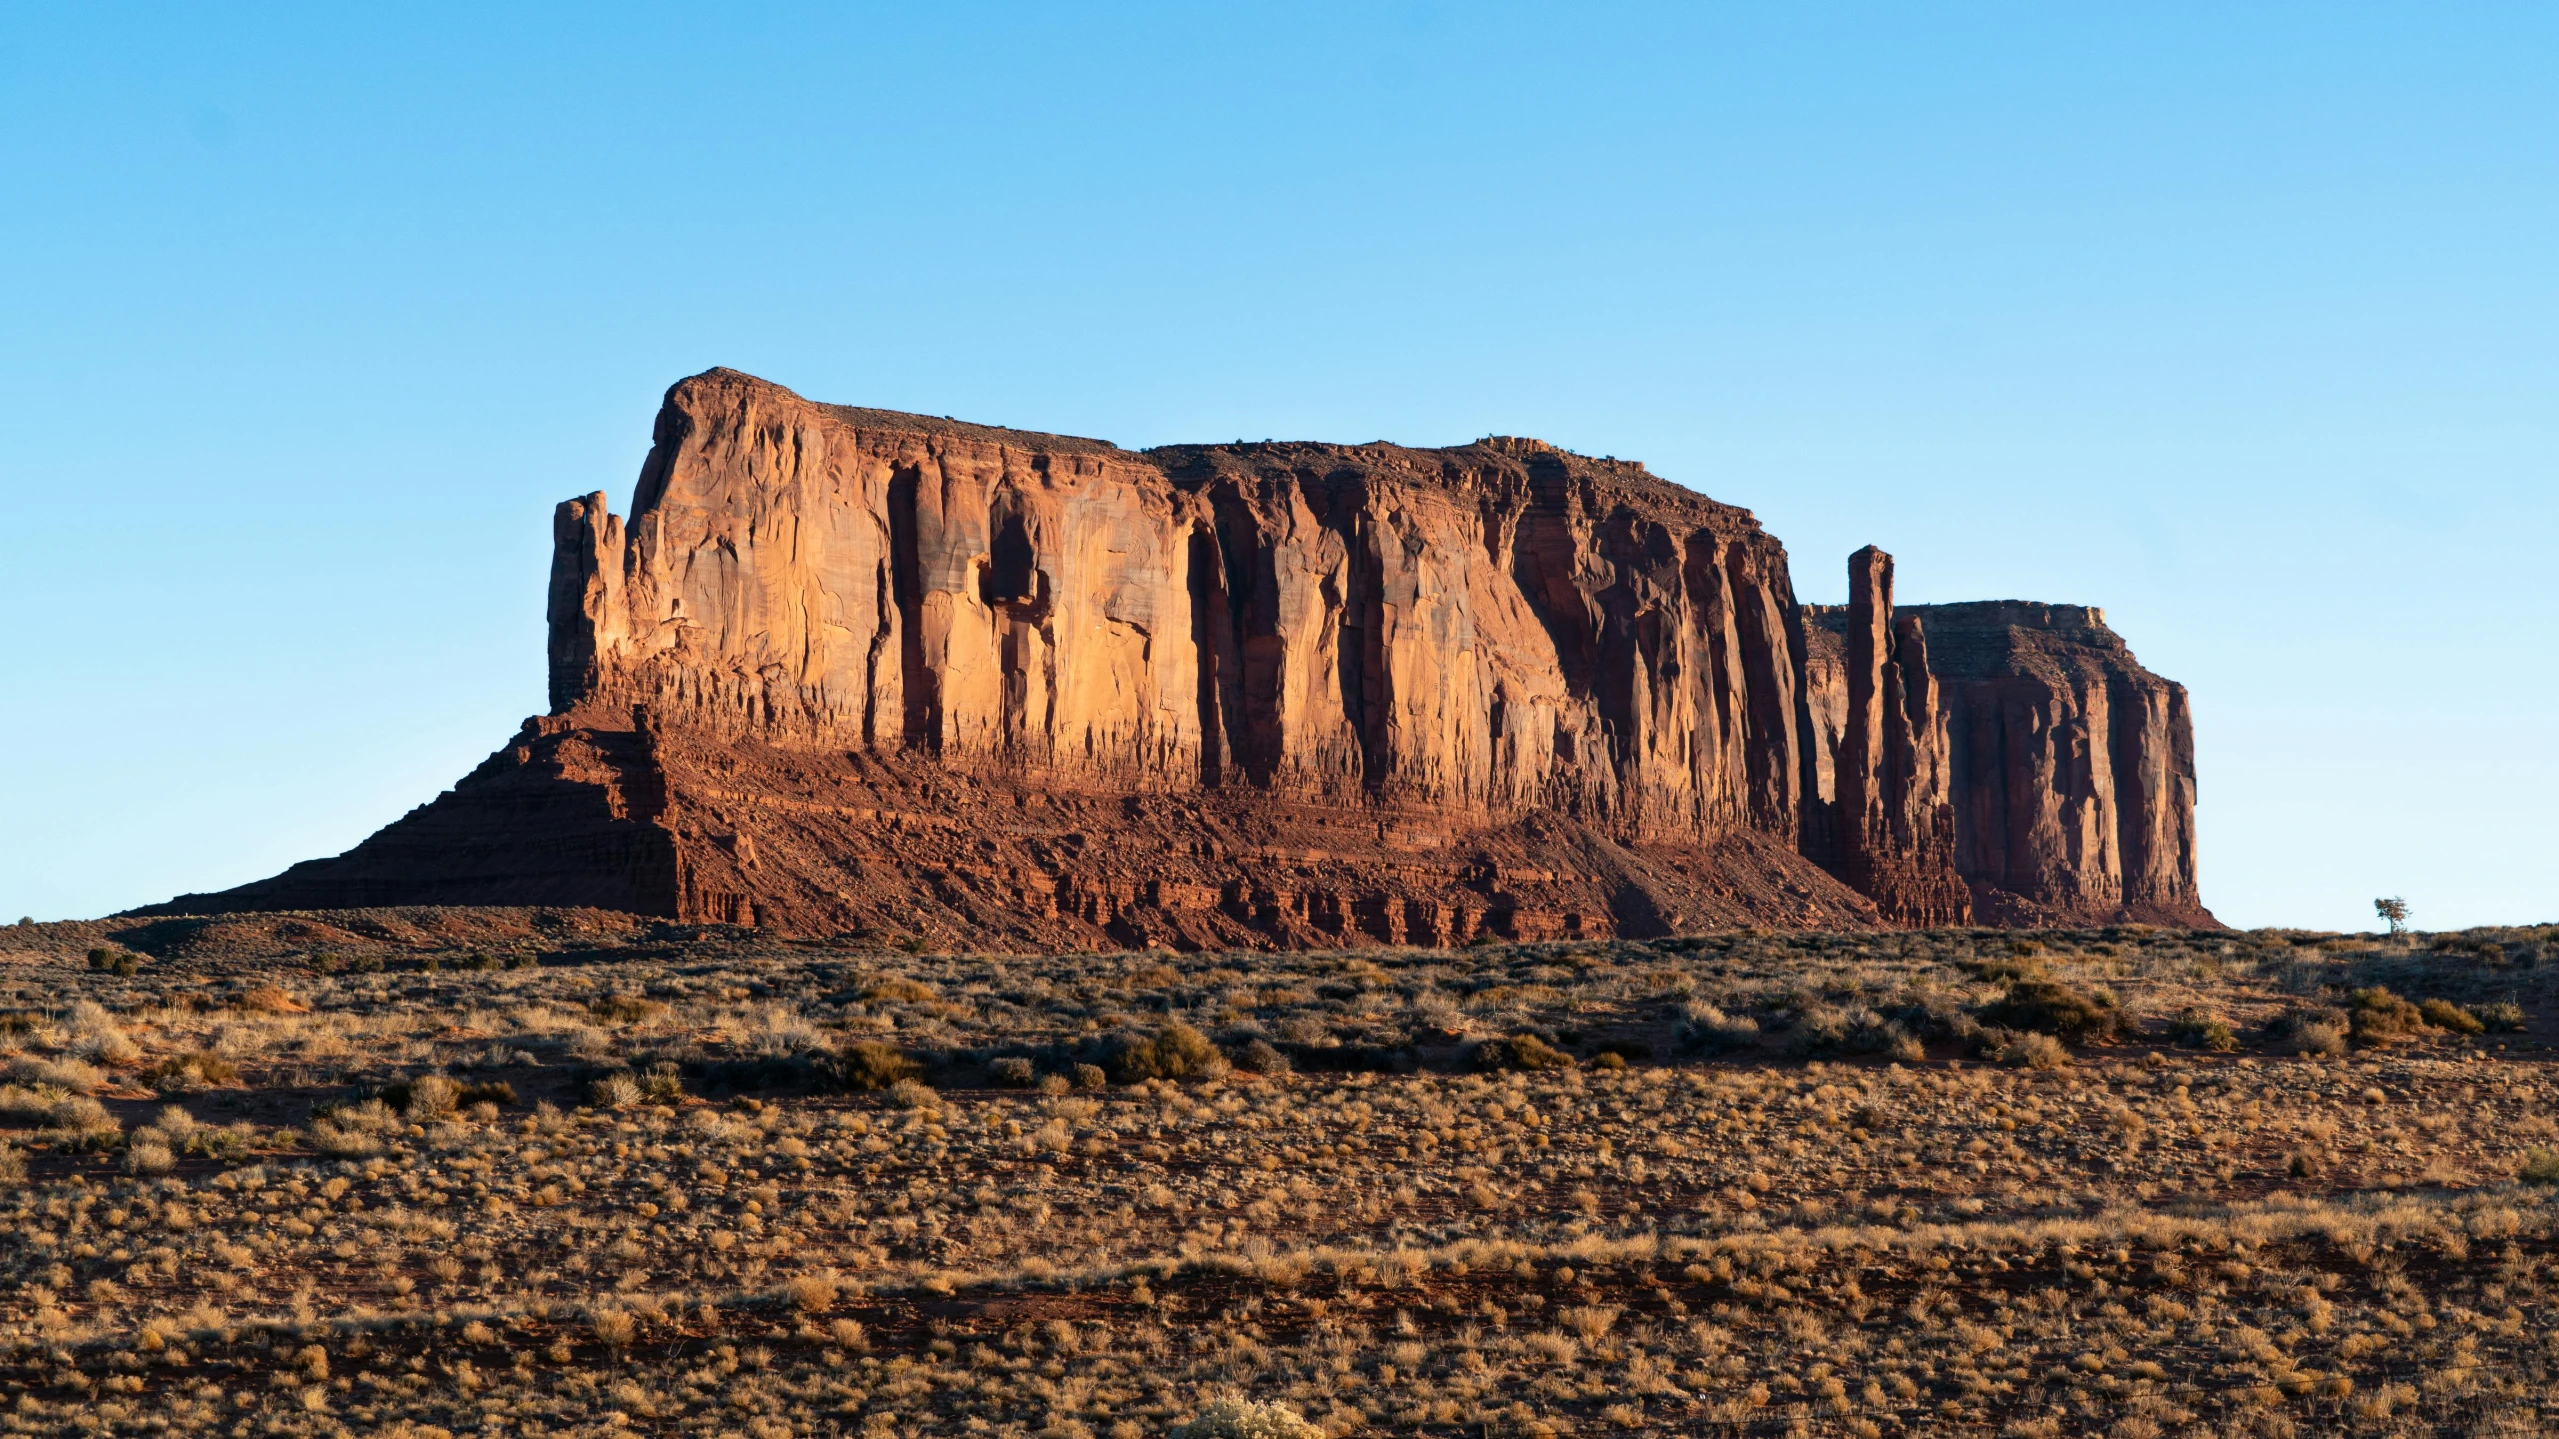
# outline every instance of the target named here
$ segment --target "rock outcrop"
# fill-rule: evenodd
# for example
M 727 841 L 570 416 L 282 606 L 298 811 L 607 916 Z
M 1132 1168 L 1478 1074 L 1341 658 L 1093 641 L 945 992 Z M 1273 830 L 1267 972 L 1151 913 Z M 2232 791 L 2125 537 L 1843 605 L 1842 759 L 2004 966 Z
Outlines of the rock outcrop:
M 2088 611 L 2024 605 L 1891 609 L 1889 558 L 1861 551 L 1852 606 L 1835 612 L 1796 604 L 1783 549 L 1751 516 L 1621 463 L 1505 437 L 1447 449 L 1267 443 L 1125 451 L 1101 442 L 814 403 L 750 376 L 715 369 L 670 390 L 627 523 L 596 493 L 558 507 L 550 604 L 550 709 L 453 790 L 344 855 L 165 911 L 407 904 L 573 904 L 823 934 L 864 931 L 991 946 L 1409 943 L 1671 931 L 1726 925 L 1958 924 L 1970 917 L 2210 921 L 2194 899 L 2191 756 L 2183 691 L 2146 673 Z
M 2206 921 L 2196 880 L 2194 739 L 2187 691 L 2141 667 L 2095 607 L 2001 601 L 1911 607 L 1906 613 L 1925 623 L 1933 642 L 1928 661 L 1944 695 L 1956 837 L 1955 864 L 1972 890 L 1977 917 L 2003 925 L 2049 925 L 2107 916 L 2177 925 Z

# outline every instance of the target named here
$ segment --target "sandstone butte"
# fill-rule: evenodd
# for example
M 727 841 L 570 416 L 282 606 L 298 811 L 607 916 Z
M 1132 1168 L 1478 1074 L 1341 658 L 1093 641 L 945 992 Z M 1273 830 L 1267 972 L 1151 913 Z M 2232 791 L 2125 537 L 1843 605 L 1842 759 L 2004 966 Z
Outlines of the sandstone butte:
M 396 905 L 589 905 L 681 920 L 1002 949 L 1466 943 L 1469 939 L 1640 936 L 1722 928 L 2214 922 L 2198 899 L 2187 692 L 2143 669 L 2094 607 L 2012 601 L 1895 607 L 1892 559 L 1871 547 L 1850 558 L 1847 606 L 1799 604 L 1782 547 L 1748 512 L 1662 481 L 1638 465 L 1502 436 L 1448 449 L 1266 442 L 1124 450 L 1103 442 L 814 402 L 742 373 L 713 369 L 668 391 L 627 521 L 598 492 L 558 506 L 549 605 L 549 709 L 450 790 L 341 855 L 153 911 L 203 913 Z

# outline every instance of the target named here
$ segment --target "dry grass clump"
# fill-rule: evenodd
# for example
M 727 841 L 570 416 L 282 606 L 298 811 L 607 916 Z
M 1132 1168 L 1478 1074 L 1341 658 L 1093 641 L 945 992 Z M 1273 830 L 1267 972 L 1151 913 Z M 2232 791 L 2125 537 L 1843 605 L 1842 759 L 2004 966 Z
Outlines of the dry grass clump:
M 96 1067 L 78 1059 L 23 1056 L 9 1062 L 4 1075 L 10 1088 L 80 1094 L 93 1093 L 107 1085 L 107 1076 Z
M 2273 1019 L 2267 1027 L 2268 1046 L 2274 1053 L 2319 1056 L 2341 1056 L 2348 1050 L 2349 1018 L 2343 1009 L 2323 1006 L 2310 1009 L 2289 1011 Z
M 266 1015 L 291 1015 L 309 1013 L 309 1006 L 282 987 L 274 984 L 261 984 L 239 993 L 233 1002 L 244 1012 Z
M 2189 1007 L 2180 1012 L 2169 1024 L 2168 1033 L 2171 1041 L 2186 1047 L 2224 1053 L 2235 1051 L 2240 1047 L 2236 1030 L 2225 1017 L 2199 1008 Z
M 2003 1065 L 2038 1070 L 2054 1070 L 2066 1067 L 2070 1062 L 2069 1052 L 2060 1041 L 2045 1033 L 2030 1031 L 1993 1031 L 1985 1050 L 1988 1057 Z
M 2480 1034 L 2487 1028 L 2481 1018 L 2462 1006 L 2441 998 L 2428 998 L 2419 1005 L 2419 1015 L 2424 1024 L 2436 1029 L 2457 1034 Z
M 2355 990 L 2349 997 L 2348 1012 L 2351 1039 L 2358 1045 L 2377 1046 L 2392 1044 L 2423 1034 L 2428 1028 L 2420 1007 L 2382 987 L 2373 986 Z
M 2086 993 L 2062 983 L 2045 980 L 2021 980 L 2010 985 L 2000 999 L 1983 1010 L 1979 1019 L 1985 1025 L 2055 1037 L 2076 1044 L 2101 1043 L 2117 1036 L 2125 1022 L 2116 997 L 2102 989 Z
M 867 985 L 862 992 L 862 997 L 871 1003 L 904 1004 L 929 1002 L 939 997 L 938 992 L 933 986 L 904 976 L 888 976 Z
M 201 1050 L 169 1056 L 152 1064 L 138 1076 L 143 1085 L 167 1094 L 181 1094 L 241 1083 L 243 1073 L 232 1059 L 216 1053 Z
M 1697 1000 L 1683 1004 L 1681 1022 L 1676 1032 L 1679 1045 L 1684 1050 L 1713 1055 L 1756 1049 L 1762 1030 L 1754 1019 L 1732 1016 L 1713 1003 Z
M 96 1099 L 49 1085 L 30 1087 L 11 1084 L 0 1087 L 0 1115 L 42 1126 L 41 1138 L 49 1145 L 76 1150 L 111 1148 L 122 1134 L 122 1121 Z
M 843 1082 L 848 1089 L 865 1092 L 889 1089 L 899 1083 L 913 1081 L 922 1068 L 912 1059 L 892 1046 L 875 1041 L 857 1041 L 846 1046 L 841 1056 Z
M 1211 1403 L 1198 1416 L 1169 1430 L 1171 1439 L 1325 1439 L 1325 1431 L 1283 1404 L 1258 1402 L 1228 1395 Z
M 1232 1065 L 1201 1031 L 1175 1019 L 1153 1028 L 1152 1032 L 1124 1034 L 1115 1038 L 1104 1066 L 1113 1079 L 1126 1084 L 1161 1079 L 1214 1078 L 1227 1072 Z
M 1523 1033 L 1504 1038 L 1487 1040 L 1476 1048 L 1476 1065 L 1486 1069 L 1537 1072 L 1571 1068 L 1575 1062 L 1571 1057 L 1532 1033 Z

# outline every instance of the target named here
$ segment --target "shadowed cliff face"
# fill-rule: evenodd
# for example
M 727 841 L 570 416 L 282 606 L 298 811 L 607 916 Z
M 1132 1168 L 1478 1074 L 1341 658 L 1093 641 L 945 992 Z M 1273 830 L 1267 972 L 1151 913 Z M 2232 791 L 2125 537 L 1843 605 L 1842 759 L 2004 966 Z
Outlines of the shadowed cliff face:
M 1988 606 L 1892 614 L 1889 557 L 1860 552 L 1858 603 L 1840 617 L 1796 605 L 1782 547 L 1748 515 L 1621 464 L 1507 438 L 1442 450 L 1276 443 L 1129 451 L 1092 441 L 818 404 L 737 372 L 710 371 L 670 390 L 627 523 L 597 493 L 559 507 L 550 603 L 550 714 L 448 795 L 350 853 L 205 902 L 228 908 L 325 905 L 351 885 L 379 904 L 406 882 L 454 903 L 476 884 L 692 918 L 1038 944 L 1458 942 L 1480 935 L 1651 933 L 1726 924 L 1963 923 L 1978 894 L 1997 916 L 2196 918 L 2183 693 L 2148 675 L 2094 622 L 2003 641 Z M 2095 724 L 2107 757 L 2076 807 L 2038 797 L 2090 769 L 2082 733 Z M 500 822 L 542 839 L 543 860 L 509 868 Z M 424 833 L 473 856 L 468 874 L 440 872 Z M 1940 624 L 1964 625 L 1956 670 L 1940 662 Z

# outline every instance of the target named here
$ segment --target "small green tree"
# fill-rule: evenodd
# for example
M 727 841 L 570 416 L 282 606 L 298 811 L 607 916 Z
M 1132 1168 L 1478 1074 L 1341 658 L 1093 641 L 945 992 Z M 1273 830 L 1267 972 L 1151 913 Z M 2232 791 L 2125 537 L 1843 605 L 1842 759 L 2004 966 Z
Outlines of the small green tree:
M 2376 898 L 2374 905 L 2377 914 L 2387 922 L 2390 934 L 2395 936 L 2404 933 L 2406 921 L 2409 915 L 2409 906 L 2402 897 Z

